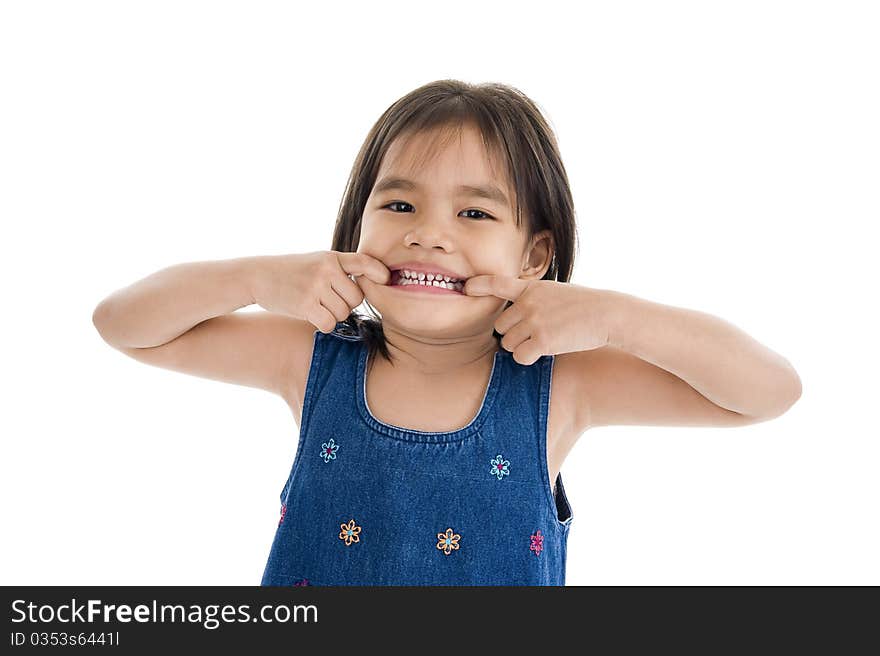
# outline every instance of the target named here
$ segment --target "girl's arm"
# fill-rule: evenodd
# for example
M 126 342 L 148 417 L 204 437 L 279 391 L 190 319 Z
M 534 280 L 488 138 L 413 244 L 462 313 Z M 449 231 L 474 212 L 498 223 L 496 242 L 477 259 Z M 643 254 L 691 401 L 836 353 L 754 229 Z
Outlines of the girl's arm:
M 142 363 L 213 380 L 263 389 L 277 394 L 286 400 L 296 414 L 311 351 L 315 327 L 308 322 L 274 312 L 234 312 L 239 308 L 262 301 L 265 290 L 273 286 L 272 256 L 255 256 L 228 260 L 185 263 L 168 267 L 113 293 L 101 302 L 94 311 L 93 322 L 101 337 L 117 350 Z
M 557 402 L 574 435 L 579 435 L 590 427 L 608 425 L 738 426 L 778 417 L 794 404 L 801 395 L 801 382 L 790 362 L 730 323 L 706 313 L 657 303 L 612 290 L 591 288 L 570 283 L 491 274 L 470 277 L 463 289 L 468 296 L 493 296 L 514 302 L 500 313 L 493 327 L 503 335 L 501 343 L 520 364 L 531 365 L 542 355 L 556 355 L 554 376 Z
M 205 320 L 229 313 L 254 303 L 253 282 L 262 256 L 223 260 L 182 263 L 165 268 L 114 292 L 100 302 L 93 313 L 93 322 L 104 340 L 115 347 L 144 348 L 154 347 L 169 342 Z
M 661 304 L 616 291 L 604 290 L 608 297 L 608 345 L 675 375 L 717 406 L 756 419 L 767 419 L 779 416 L 795 403 L 801 394 L 801 380 L 788 360 L 759 342 L 731 323 L 704 312 Z

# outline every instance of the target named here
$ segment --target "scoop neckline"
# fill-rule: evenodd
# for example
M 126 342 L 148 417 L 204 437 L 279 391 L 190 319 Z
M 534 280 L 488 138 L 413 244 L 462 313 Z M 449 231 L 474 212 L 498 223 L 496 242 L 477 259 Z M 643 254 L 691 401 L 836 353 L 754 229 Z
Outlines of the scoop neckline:
M 420 431 L 385 423 L 374 416 L 368 407 L 366 395 L 366 368 L 369 352 L 365 342 L 361 342 L 357 370 L 355 395 L 362 418 L 372 429 L 386 436 L 407 441 L 437 443 L 460 441 L 476 433 L 480 428 L 490 411 L 501 382 L 502 368 L 499 364 L 504 350 L 499 348 L 495 353 L 489 381 L 484 392 L 480 408 L 468 424 L 458 430 L 437 432 Z

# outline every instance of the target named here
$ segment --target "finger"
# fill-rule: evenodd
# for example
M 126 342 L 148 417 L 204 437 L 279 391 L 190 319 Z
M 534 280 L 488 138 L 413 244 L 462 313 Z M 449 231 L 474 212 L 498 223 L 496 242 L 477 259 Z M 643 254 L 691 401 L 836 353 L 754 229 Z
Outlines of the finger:
M 312 309 L 306 318 L 310 323 L 314 325 L 317 329 L 326 334 L 332 332 L 337 323 L 333 315 L 324 307 L 319 303 L 316 308 Z
M 520 322 L 515 325 L 502 337 L 501 342 L 502 347 L 506 350 L 513 352 L 531 337 L 531 333 L 530 326 L 525 322 Z
M 350 309 L 356 308 L 363 302 L 364 298 L 363 292 L 357 282 L 350 277 L 341 275 L 330 279 L 331 289 L 343 299 Z
M 353 252 L 338 252 L 337 257 L 340 265 L 347 274 L 356 276 L 363 275 L 367 277 L 378 284 L 385 285 L 390 283 L 391 275 L 390 270 L 379 260 L 371 256 L 364 253 Z
M 515 361 L 522 365 L 527 366 L 534 364 L 543 354 L 541 350 L 538 346 L 537 340 L 533 339 L 528 339 L 518 345 L 512 354 Z
M 495 321 L 494 328 L 495 330 L 503 335 L 507 333 L 512 327 L 522 321 L 523 317 L 522 311 L 519 306 L 513 304 L 502 312 L 498 319 Z
M 528 286 L 528 282 L 512 276 L 493 274 L 486 274 L 472 277 L 465 284 L 463 291 L 466 295 L 479 296 L 489 295 L 514 301 L 519 297 Z
M 346 301 L 330 287 L 320 296 L 320 304 L 324 307 L 335 317 L 336 321 L 343 321 L 348 318 L 351 310 Z

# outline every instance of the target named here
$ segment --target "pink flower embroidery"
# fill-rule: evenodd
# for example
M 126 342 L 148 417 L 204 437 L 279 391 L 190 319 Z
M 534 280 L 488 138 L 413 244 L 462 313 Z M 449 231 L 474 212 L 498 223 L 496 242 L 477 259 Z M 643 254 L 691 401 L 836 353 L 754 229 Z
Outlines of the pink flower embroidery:
M 535 534 L 531 535 L 531 539 L 530 550 L 535 552 L 536 556 L 540 555 L 540 554 L 543 549 L 543 543 L 544 537 L 539 529 Z
M 280 526 L 283 521 L 284 517 L 286 513 L 286 504 L 283 504 L 281 508 L 281 512 L 279 521 L 278 525 Z
M 303 579 L 299 581 L 298 581 L 293 584 L 293 587 L 309 586 L 309 584 L 308 579 Z

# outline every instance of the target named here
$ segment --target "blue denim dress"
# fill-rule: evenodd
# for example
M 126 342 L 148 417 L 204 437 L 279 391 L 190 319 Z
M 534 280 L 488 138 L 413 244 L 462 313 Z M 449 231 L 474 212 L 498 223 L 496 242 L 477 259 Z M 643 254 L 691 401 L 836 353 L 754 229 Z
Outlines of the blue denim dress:
M 504 348 L 495 353 L 491 377 L 478 413 L 467 426 L 451 432 L 425 432 L 389 425 L 373 417 L 366 402 L 365 385 L 368 353 L 365 342 L 340 322 L 330 334 L 315 331 L 313 353 L 304 397 L 299 441 L 288 479 L 282 488 L 280 518 L 261 581 L 262 586 L 329 585 L 564 585 L 567 541 L 572 514 L 559 474 L 554 491 L 550 488 L 546 454 L 546 435 L 553 356 L 543 356 L 531 366 L 520 365 Z

